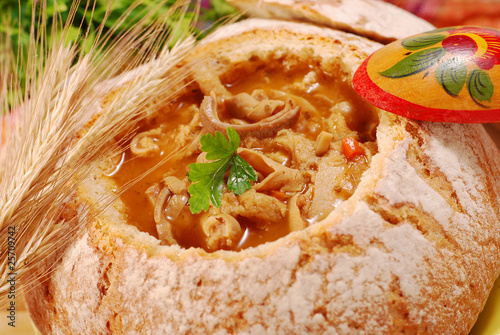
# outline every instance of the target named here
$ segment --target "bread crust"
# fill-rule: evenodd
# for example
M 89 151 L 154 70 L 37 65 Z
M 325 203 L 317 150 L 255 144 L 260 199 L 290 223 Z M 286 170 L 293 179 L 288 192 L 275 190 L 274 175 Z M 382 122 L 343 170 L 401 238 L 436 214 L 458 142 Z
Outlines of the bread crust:
M 341 204 L 325 219 L 301 231 L 294 232 L 276 241 L 238 252 L 220 251 L 209 253 L 197 248 L 183 249 L 177 246 L 162 246 L 157 239 L 126 224 L 126 218 L 120 201 L 87 227 L 85 233 L 62 255 L 55 255 L 55 267 L 48 280 L 33 284 L 27 299 L 33 321 L 44 334 L 300 334 L 309 333 L 350 334 L 354 333 L 389 334 L 400 332 L 442 334 L 467 334 L 483 307 L 500 269 L 500 155 L 481 125 L 442 124 L 413 121 L 381 111 L 377 131 L 378 151 L 353 196 Z M 254 55 L 306 55 L 322 66 L 339 65 L 349 82 L 356 68 L 379 44 L 350 34 L 303 24 L 262 20 L 253 20 L 226 27 L 196 52 L 212 53 L 223 71 L 232 65 L 249 60 Z M 113 186 L 102 180 L 98 172 L 78 190 L 79 203 L 93 204 L 99 196 L 110 192 Z
M 387 2 L 366 0 L 325 0 L 321 1 L 301 0 L 228 0 L 231 4 L 247 15 L 259 18 L 306 22 L 339 30 L 350 32 L 383 43 L 388 43 L 392 41 L 434 29 L 433 25 L 422 19 Z

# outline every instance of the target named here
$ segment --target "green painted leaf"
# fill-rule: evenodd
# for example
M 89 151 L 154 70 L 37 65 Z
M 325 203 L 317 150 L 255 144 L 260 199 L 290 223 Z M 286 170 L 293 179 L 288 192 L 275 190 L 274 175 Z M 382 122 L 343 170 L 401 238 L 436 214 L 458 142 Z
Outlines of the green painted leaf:
M 467 67 L 465 63 L 459 58 L 454 58 L 449 61 L 444 62 L 440 63 L 436 69 L 435 75 L 438 81 L 449 95 L 454 96 L 458 95 L 462 89 L 466 81 L 467 75 Z
M 386 77 L 393 78 L 400 78 L 409 76 L 418 73 L 427 69 L 436 64 L 446 53 L 445 49 L 440 47 L 423 50 L 412 54 L 406 57 L 390 68 L 380 73 L 382 75 Z
M 418 50 L 432 46 L 442 41 L 448 36 L 439 34 L 433 34 L 431 35 L 422 35 L 415 37 L 409 38 L 402 41 L 401 43 L 404 48 L 408 50 Z
M 471 71 L 467 79 L 467 87 L 470 95 L 474 102 L 478 105 L 484 108 L 488 108 L 479 102 L 486 101 L 490 102 L 494 91 L 494 86 L 492 82 L 491 78 L 487 72 L 481 69 L 475 69 Z
M 241 194 L 245 191 L 251 188 L 250 181 L 257 181 L 257 175 L 255 171 L 252 166 L 245 161 L 242 157 L 235 153 L 230 169 L 227 184 L 229 190 L 233 192 L 237 195 Z

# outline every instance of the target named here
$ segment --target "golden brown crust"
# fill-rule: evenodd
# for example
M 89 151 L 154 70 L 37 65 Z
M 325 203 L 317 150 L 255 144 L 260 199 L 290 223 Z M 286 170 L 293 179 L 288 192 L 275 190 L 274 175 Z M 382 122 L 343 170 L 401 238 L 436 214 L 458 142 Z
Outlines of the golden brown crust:
M 470 330 L 485 302 L 500 267 L 500 180 L 500 156 L 481 125 L 438 124 L 412 121 L 380 111 L 377 141 L 379 149 L 353 196 L 339 206 L 324 220 L 276 241 L 238 252 L 220 251 L 210 253 L 194 248 L 186 250 L 176 246 L 161 246 L 157 239 L 128 225 L 119 201 L 89 228 L 86 233 L 68 249 L 47 281 L 33 288 L 27 301 L 34 321 L 42 332 L 58 334 L 99 333 L 205 334 L 209 333 L 282 334 L 327 333 L 349 334 L 363 332 L 371 334 L 392 334 L 396 332 L 466 334 Z M 274 23 L 255 19 L 250 25 L 228 27 L 198 52 L 212 52 L 220 73 L 234 71 L 234 65 L 250 61 L 252 57 L 309 60 L 323 68 L 337 67 L 350 82 L 354 70 L 377 44 L 352 35 L 335 31 L 284 22 L 277 23 L 280 29 L 270 29 Z M 82 201 L 91 203 L 112 188 L 96 174 L 96 180 L 78 190 Z

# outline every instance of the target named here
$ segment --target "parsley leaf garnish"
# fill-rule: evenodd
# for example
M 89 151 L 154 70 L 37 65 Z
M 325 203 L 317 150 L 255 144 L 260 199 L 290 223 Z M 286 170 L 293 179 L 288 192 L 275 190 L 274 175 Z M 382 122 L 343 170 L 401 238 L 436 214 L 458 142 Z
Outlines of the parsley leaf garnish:
M 221 132 L 216 132 L 215 136 L 210 134 L 205 134 L 200 138 L 201 150 L 206 153 L 206 159 L 216 161 L 205 163 L 194 163 L 189 165 L 188 179 L 192 182 L 188 189 L 190 196 L 189 202 L 191 213 L 196 214 L 208 210 L 210 202 L 219 209 L 221 206 L 225 173 L 229 169 L 227 184 L 227 189 L 238 195 L 251 188 L 250 181 L 257 181 L 257 175 L 253 167 L 244 160 L 241 156 L 237 154 L 237 149 L 240 144 L 240 137 L 233 128 L 227 127 L 227 140 Z

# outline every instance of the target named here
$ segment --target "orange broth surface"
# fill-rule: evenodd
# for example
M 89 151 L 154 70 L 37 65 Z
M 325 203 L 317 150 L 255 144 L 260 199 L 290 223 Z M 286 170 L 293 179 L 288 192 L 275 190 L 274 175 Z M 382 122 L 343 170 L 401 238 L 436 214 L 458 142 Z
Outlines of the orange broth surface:
M 179 156 L 179 148 L 175 145 L 173 130 L 179 126 L 189 124 L 196 112 L 190 105 L 194 102 L 199 106 L 203 95 L 198 92 L 189 99 L 181 98 L 165 106 L 160 112 L 168 117 L 162 117 L 163 122 L 145 127 L 139 131 L 161 127 L 161 134 L 154 138 L 162 152 L 153 158 L 133 157 L 128 149 L 112 176 L 119 187 L 140 175 L 144 175 L 120 197 L 126 206 L 129 223 L 153 236 L 158 237 L 153 216 L 154 207 L 146 197 L 145 192 L 152 184 L 160 182 L 166 175 L 173 175 L 180 179 L 184 178 L 189 170 L 188 165 L 195 162 L 199 152 L 187 157 Z M 348 101 L 353 105 L 355 118 L 350 120 L 349 127 L 362 133 L 368 131 L 377 118 L 373 114 L 344 80 L 323 72 L 317 73 L 318 81 L 311 85 L 311 91 L 326 98 L 315 99 L 310 92 L 300 92 L 293 89 L 287 89 L 291 83 L 301 80 L 312 69 L 305 69 L 301 71 L 291 71 L 287 73 L 276 70 L 259 70 L 234 82 L 226 83 L 226 87 L 233 94 L 244 92 L 250 93 L 255 89 L 269 90 L 273 89 L 282 90 L 306 99 L 316 109 L 317 113 L 302 113 L 298 121 L 291 129 L 302 133 L 308 138 L 314 140 L 324 127 L 323 119 L 329 115 L 331 107 L 341 101 Z M 237 218 L 244 233 L 240 242 L 230 250 L 240 250 L 275 240 L 288 234 L 289 230 L 287 218 L 269 225 L 262 229 L 257 228 L 257 223 L 245 218 Z M 185 248 L 196 247 L 207 249 L 205 238 L 198 221 L 201 214 L 191 214 L 187 204 L 178 219 L 184 222 L 174 222 L 174 235 L 179 245 Z M 257 149 L 264 153 L 279 151 L 279 146 L 273 144 Z

